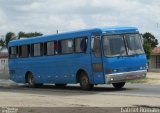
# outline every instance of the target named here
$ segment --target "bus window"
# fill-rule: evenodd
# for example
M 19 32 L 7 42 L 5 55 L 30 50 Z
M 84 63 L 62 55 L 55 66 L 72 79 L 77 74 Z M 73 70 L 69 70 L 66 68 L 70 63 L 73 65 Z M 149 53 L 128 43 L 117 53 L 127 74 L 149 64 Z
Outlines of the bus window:
M 141 54 L 145 53 L 144 52 L 141 41 L 141 38 L 139 34 L 126 34 L 125 36 L 126 44 L 127 42 L 128 55 Z
M 40 43 L 40 54 L 42 57 L 44 52 L 42 51 L 44 51 L 43 47 L 43 43 Z
M 73 53 L 73 48 L 74 50 L 73 45 L 73 39 L 70 39 L 66 40 L 62 40 L 61 43 L 61 48 L 62 52 L 61 50 L 62 54 L 66 54 Z
M 103 37 L 103 41 L 104 55 L 109 57 L 116 56 L 126 56 L 127 55 L 125 47 L 125 43 L 124 40 L 123 35 L 112 35 L 110 36 L 105 36 Z
M 16 46 L 12 47 L 10 47 L 9 50 L 9 57 L 12 58 L 17 58 L 18 54 L 18 47 Z
M 19 46 L 19 57 L 24 57 L 22 58 L 26 57 L 29 57 L 30 51 L 30 46 L 28 45 L 21 45 L 23 46 Z
M 54 41 L 54 54 L 57 54 L 55 55 L 60 54 L 62 53 L 61 40 L 57 40 L 59 41 Z
M 55 53 L 55 46 L 54 48 L 55 44 L 54 45 L 55 41 L 51 41 L 53 42 L 48 42 L 44 43 L 44 55 L 54 55 Z
M 100 42 L 100 38 L 92 38 L 92 51 L 96 57 L 100 57 L 101 55 L 101 50 L 100 47 L 101 49 Z
M 87 41 L 88 43 L 87 37 L 82 37 L 80 38 L 76 38 L 75 41 L 75 52 L 77 53 L 82 52 L 86 52 L 87 48 Z
M 31 47 L 31 56 L 42 56 L 43 54 L 43 44 L 42 43 L 38 43 L 36 44 L 32 44 Z

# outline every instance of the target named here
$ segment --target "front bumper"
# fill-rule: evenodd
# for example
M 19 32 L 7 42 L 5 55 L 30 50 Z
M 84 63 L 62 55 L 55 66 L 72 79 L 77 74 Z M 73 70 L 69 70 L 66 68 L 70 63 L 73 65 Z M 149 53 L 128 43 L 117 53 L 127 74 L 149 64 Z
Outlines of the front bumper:
M 140 79 L 141 78 L 145 78 L 146 76 L 147 70 L 138 70 L 140 71 L 135 71 L 127 72 L 119 73 L 107 74 L 105 75 L 106 83 L 108 84 L 120 82 L 125 82 L 129 80 Z

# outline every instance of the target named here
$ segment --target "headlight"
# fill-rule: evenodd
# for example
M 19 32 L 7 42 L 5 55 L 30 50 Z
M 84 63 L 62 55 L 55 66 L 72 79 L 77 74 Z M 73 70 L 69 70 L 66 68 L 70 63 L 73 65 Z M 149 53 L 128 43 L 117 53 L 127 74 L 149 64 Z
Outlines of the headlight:
M 145 70 L 146 68 L 146 66 L 142 66 L 141 65 L 140 70 Z
M 141 70 L 144 68 L 141 66 L 140 69 Z
M 118 69 L 113 69 L 112 71 L 113 73 L 117 73 L 118 71 Z

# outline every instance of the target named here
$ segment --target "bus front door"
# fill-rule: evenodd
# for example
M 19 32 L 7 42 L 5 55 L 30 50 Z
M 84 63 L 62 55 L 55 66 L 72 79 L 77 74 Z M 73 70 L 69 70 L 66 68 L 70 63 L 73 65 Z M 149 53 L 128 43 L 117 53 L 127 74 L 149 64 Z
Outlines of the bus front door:
M 92 53 L 91 55 L 92 59 L 91 57 L 92 61 L 92 70 L 93 74 L 94 84 L 101 84 L 105 83 L 103 68 L 102 52 L 101 49 L 102 51 L 101 46 L 102 48 L 101 43 L 101 37 L 99 36 L 94 36 L 93 38 L 92 36 L 91 43 Z

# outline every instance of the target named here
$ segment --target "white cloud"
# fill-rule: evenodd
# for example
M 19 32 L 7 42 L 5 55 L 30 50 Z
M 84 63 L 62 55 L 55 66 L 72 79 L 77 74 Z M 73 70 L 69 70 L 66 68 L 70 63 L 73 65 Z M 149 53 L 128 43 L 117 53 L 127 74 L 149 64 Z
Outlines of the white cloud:
M 160 0 L 125 0 L 72 0 L 68 1 L 64 0 L 26 0 L 6 0 L 4 1 L 0 1 L 0 34 L 4 34 L 10 31 L 17 32 L 21 31 L 30 32 L 38 31 L 47 34 L 55 33 L 57 29 L 62 32 L 64 31 L 77 30 L 75 29 L 87 28 L 95 26 L 121 26 L 119 25 L 126 26 L 130 25 L 133 26 L 137 26 L 141 32 L 150 32 L 157 36 L 160 36 L 160 7 L 159 9 L 160 4 Z M 157 23 L 159 23 L 159 28 L 156 27 Z
M 69 28 L 72 29 L 81 29 L 79 28 L 83 29 L 81 28 L 86 28 L 87 26 L 85 22 L 81 19 L 78 18 L 78 19 L 73 20 L 69 22 Z

